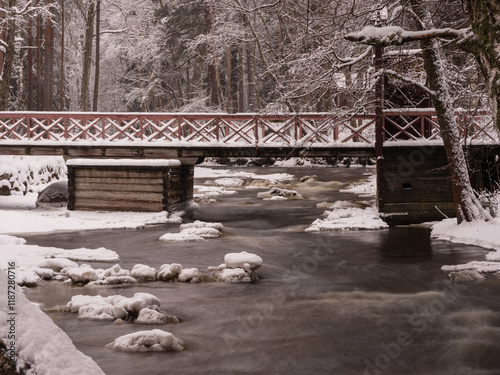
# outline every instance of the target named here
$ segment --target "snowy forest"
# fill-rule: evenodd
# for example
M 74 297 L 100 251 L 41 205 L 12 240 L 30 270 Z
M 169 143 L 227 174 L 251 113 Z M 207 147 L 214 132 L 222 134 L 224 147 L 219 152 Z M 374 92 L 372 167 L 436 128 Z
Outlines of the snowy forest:
M 347 40 L 346 35 L 370 26 L 398 26 L 406 30 L 419 30 L 410 1 L 295 0 L 2 0 L 0 110 L 179 112 L 328 112 L 337 109 L 365 113 L 371 110 L 375 78 L 372 46 Z M 430 107 L 429 99 L 422 87 L 427 81 L 419 39 L 403 43 L 386 43 L 383 65 L 391 75 L 385 75 L 386 107 Z M 487 81 L 478 56 L 467 52 L 457 35 L 447 34 L 441 42 L 441 54 L 455 108 L 481 108 L 488 106 Z M 470 26 L 475 2 L 462 0 L 422 1 L 430 17 L 426 28 L 462 30 Z

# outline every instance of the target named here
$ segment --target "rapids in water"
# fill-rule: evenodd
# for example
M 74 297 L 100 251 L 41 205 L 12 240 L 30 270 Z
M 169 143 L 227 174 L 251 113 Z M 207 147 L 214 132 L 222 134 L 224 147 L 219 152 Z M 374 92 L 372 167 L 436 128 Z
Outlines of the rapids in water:
M 166 232 L 178 232 L 179 224 L 157 225 L 135 230 L 110 230 L 25 236 L 29 244 L 67 248 L 108 248 L 120 254 L 122 268 L 131 269 L 137 262 L 158 268 L 165 263 L 180 263 L 184 266 L 202 269 L 222 263 L 225 253 L 245 251 L 258 254 L 265 262 L 257 272 L 261 280 L 254 283 L 235 284 L 208 282 L 200 284 L 153 282 L 126 287 L 72 287 L 65 283 L 54 282 L 28 289 L 26 294 L 31 301 L 41 303 L 55 323 L 67 333 L 79 350 L 92 357 L 107 375 L 219 374 L 500 374 L 500 280 L 493 277 L 481 282 L 451 283 L 440 269 L 444 265 L 484 259 L 485 249 L 430 239 L 430 230 L 422 227 L 399 227 L 375 231 L 353 231 L 312 233 L 303 231 L 325 211 L 316 207 L 317 202 L 367 199 L 339 191 L 350 182 L 364 178 L 363 174 L 375 170 L 360 168 L 244 168 L 258 174 L 285 172 L 298 176 L 317 175 L 317 182 L 294 185 L 306 200 L 259 200 L 255 189 L 239 189 L 237 194 L 217 197 L 218 203 L 202 204 L 184 216 L 184 223 L 196 220 L 221 222 L 225 229 L 222 238 L 192 243 L 162 243 L 157 239 Z M 181 323 L 155 326 L 77 320 L 74 313 L 59 311 L 75 294 L 133 296 L 137 291 L 150 293 L 161 299 L 161 309 L 180 318 Z M 137 353 L 116 352 L 104 347 L 119 336 L 132 332 L 157 328 L 169 331 L 186 342 L 186 350 L 181 352 Z M 108 268 L 110 264 L 94 265 Z

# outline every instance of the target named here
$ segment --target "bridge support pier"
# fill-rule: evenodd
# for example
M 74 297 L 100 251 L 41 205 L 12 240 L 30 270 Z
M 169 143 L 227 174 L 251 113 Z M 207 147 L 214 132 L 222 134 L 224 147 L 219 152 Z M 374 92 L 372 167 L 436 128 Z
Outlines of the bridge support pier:
M 68 210 L 135 211 L 144 211 L 148 212 L 173 211 L 181 208 L 193 199 L 194 170 L 195 160 L 186 160 L 142 159 L 71 159 L 67 161 L 68 173 Z
M 377 162 L 377 196 L 378 208 L 385 221 L 392 225 L 402 225 L 441 220 L 446 217 L 456 217 L 452 188 L 451 177 L 445 150 L 443 145 L 415 146 L 399 146 L 386 144 L 383 150 L 383 158 L 379 158 Z M 500 150 L 500 145 L 482 145 L 478 146 L 468 146 L 465 151 L 468 156 L 471 184 L 476 191 L 495 188 L 499 182 L 499 170 L 498 157 Z

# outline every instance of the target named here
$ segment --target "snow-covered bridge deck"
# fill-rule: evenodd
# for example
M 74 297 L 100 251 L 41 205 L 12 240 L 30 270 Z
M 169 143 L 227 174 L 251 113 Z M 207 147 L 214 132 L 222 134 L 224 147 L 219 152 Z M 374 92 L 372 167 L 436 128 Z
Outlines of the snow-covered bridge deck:
M 86 157 L 135 157 L 158 158 L 214 156 L 340 156 L 373 155 L 375 140 L 375 115 L 362 115 L 348 116 L 344 114 L 329 113 L 269 114 L 218 114 L 150 113 L 100 113 L 90 112 L 82 113 L 60 112 L 1 112 L 0 117 L 0 154 L 55 155 Z M 417 141 L 422 139 L 440 140 L 434 109 L 399 109 L 383 111 L 383 133 L 384 143 L 403 139 Z M 463 111 L 456 114 L 461 130 L 468 138 L 488 142 L 497 142 L 498 138 L 490 116 L 480 113 L 471 114 Z

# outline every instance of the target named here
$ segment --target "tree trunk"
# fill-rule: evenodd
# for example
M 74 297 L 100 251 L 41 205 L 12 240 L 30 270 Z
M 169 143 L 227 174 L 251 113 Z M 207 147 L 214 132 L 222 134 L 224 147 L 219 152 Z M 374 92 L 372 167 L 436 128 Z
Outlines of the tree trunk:
M 93 102 L 93 110 L 95 113 L 98 109 L 98 100 L 99 86 L 100 64 L 100 12 L 101 0 L 97 0 L 96 11 L 96 37 L 95 60 L 95 77 L 94 81 Z
M 467 0 L 467 9 L 472 27 L 475 37 L 465 44 L 465 49 L 473 53 L 478 61 L 490 92 L 489 103 L 492 110 L 496 127 L 500 132 L 500 115 L 499 111 L 500 107 L 500 3 L 496 0 Z
M 43 83 L 43 96 L 42 111 L 48 111 L 52 110 L 52 89 L 53 73 L 52 38 L 52 22 L 50 16 L 46 16 L 45 27 L 45 40 L 44 61 L 43 68 L 44 72 Z M 47 5 L 50 5 L 51 0 L 47 0 Z
M 94 28 L 95 8 L 95 4 L 94 0 L 91 0 L 89 4 L 87 15 L 86 24 L 86 29 L 84 51 L 83 64 L 82 81 L 81 85 L 80 106 L 81 111 L 88 111 L 89 107 L 89 91 L 90 75 L 92 59 L 92 54 L 93 34 Z
M 441 54 L 441 44 L 438 38 L 426 39 L 420 41 L 423 52 L 424 64 L 427 75 L 429 87 L 435 94 L 433 98 L 441 134 L 446 151 L 451 174 L 453 194 L 458 224 L 464 221 L 472 221 L 478 219 L 490 218 L 477 199 L 471 186 L 466 160 L 461 143 L 452 105 L 452 101 Z M 411 0 L 411 7 L 416 16 L 415 21 L 419 31 L 424 29 L 422 22 L 428 28 L 432 28 L 432 22 L 429 12 L 425 7 L 425 3 L 419 0 Z
M 3 57 L 2 76 L 2 80 L 0 84 L 0 111 L 8 111 L 10 92 L 10 81 L 12 73 L 15 50 L 14 44 L 15 40 L 16 24 L 14 18 L 12 18 L 6 22 L 6 30 L 2 33 L 5 37 L 4 42 L 7 44 L 4 46 L 5 52 Z M 16 6 L 16 0 L 10 0 L 8 3 L 9 7 Z

